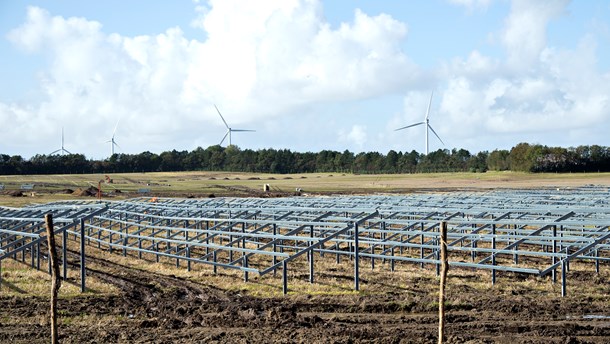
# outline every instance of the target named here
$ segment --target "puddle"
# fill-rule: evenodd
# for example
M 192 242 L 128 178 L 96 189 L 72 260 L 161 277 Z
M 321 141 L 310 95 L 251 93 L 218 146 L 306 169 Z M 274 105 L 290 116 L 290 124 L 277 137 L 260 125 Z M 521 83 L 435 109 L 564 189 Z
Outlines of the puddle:
M 610 315 L 606 315 L 588 314 L 590 315 L 575 316 L 571 316 L 569 315 L 565 318 L 570 319 L 610 319 Z

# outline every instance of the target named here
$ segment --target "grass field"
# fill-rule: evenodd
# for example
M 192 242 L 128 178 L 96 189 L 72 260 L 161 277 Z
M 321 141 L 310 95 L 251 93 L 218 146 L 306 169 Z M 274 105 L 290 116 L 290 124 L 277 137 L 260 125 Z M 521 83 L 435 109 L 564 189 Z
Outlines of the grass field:
M 417 174 L 367 175 L 324 173 L 278 175 L 274 174 L 216 172 L 160 172 L 158 173 L 128 173 L 107 175 L 112 179 L 112 183 L 102 183 L 102 190 L 105 198 L 122 199 L 139 196 L 142 189 L 150 189 L 150 195 L 176 197 L 236 196 L 240 197 L 257 196 L 285 196 L 294 194 L 298 188 L 305 194 L 348 194 L 399 193 L 472 190 L 485 190 L 501 188 L 575 187 L 589 184 L 602 185 L 610 185 L 610 173 L 536 174 L 509 172 Z M 97 187 L 99 180 L 105 180 L 105 175 L 97 174 L 74 174 L 72 175 L 34 175 L 0 176 L 0 184 L 4 184 L 4 190 L 0 194 L 0 205 L 17 207 L 29 204 L 78 198 L 69 191 Z M 7 194 L 12 191 L 19 190 L 22 184 L 35 184 L 33 191 L 23 191 L 24 197 L 14 197 Z M 270 192 L 263 193 L 263 184 L 270 184 Z

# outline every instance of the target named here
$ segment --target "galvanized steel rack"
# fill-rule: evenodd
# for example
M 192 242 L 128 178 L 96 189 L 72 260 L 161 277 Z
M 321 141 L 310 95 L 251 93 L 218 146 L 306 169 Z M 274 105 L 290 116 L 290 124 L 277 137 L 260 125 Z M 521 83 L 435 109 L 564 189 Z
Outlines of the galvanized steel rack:
M 178 267 L 182 262 L 189 271 L 192 264 L 210 265 L 215 273 L 218 268 L 241 270 L 246 282 L 251 274 L 264 275 L 282 270 L 284 293 L 288 290 L 287 271 L 289 263 L 297 258 L 309 261 L 309 281 L 314 282 L 314 258 L 328 256 L 338 261 L 344 258 L 352 259 L 354 266 L 354 289 L 359 290 L 359 270 L 365 259 L 374 268 L 376 261 L 383 260 L 393 271 L 397 263 L 410 263 L 439 268 L 439 230 L 441 222 L 447 223 L 450 266 L 489 270 L 494 284 L 497 272 L 502 271 L 543 276 L 550 275 L 554 282 L 561 273 L 562 295 L 566 293 L 566 277 L 570 262 L 575 260 L 590 261 L 597 272 L 601 263 L 610 260 L 610 211 L 608 187 L 588 186 L 580 188 L 531 190 L 502 190 L 487 192 L 357 196 L 279 198 L 272 199 L 246 198 L 175 199 L 146 197 L 114 202 L 59 202 L 19 209 L 0 208 L 0 260 L 9 257 L 24 260 L 29 253 L 33 266 L 40 267 L 40 245 L 44 240 L 43 216 L 50 211 L 62 226 L 55 232 L 63 234 L 64 242 L 69 238 L 81 241 L 81 269 L 85 266 L 85 243 L 125 255 L 129 252 L 142 259 L 172 259 Z

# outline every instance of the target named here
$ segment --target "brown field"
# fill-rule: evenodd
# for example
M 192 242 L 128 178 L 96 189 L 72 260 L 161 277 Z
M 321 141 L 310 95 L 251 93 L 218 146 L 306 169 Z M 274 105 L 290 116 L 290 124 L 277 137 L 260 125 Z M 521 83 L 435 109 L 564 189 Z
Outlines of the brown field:
M 140 196 L 138 191 L 144 189 L 151 190 L 149 195 L 175 197 L 208 197 L 212 195 L 221 196 L 256 197 L 274 197 L 294 195 L 297 188 L 301 189 L 303 194 L 352 194 L 460 191 L 481 191 L 502 188 L 561 188 L 581 186 L 590 184 L 599 185 L 610 185 L 610 173 L 533 174 L 510 172 L 418 174 L 398 175 L 363 175 L 327 173 L 276 175 L 272 174 L 212 172 L 182 172 L 166 173 L 151 173 L 110 174 L 113 183 L 101 183 L 103 197 L 107 199 L 121 199 Z M 27 204 L 79 198 L 91 200 L 95 196 L 76 196 L 71 192 L 99 186 L 98 182 L 105 179 L 105 175 L 27 175 L 25 176 L 0 176 L 0 184 L 4 184 L 6 190 L 0 191 L 0 205 L 9 206 L 22 206 Z M 23 191 L 21 197 L 15 197 L 8 194 L 19 190 L 21 185 L 27 183 L 35 184 L 34 189 L 30 191 Z M 270 192 L 263 193 L 263 184 L 270 184 Z
M 145 261 L 131 255 L 126 257 L 88 246 L 88 292 L 80 293 L 77 255 L 70 255 L 71 268 L 60 292 L 60 342 L 68 343 L 436 343 L 437 330 L 438 282 L 434 267 L 398 263 L 394 272 L 379 260 L 372 270 L 368 259 L 361 262 L 361 291 L 353 291 L 353 263 L 346 259 L 336 264 L 334 257 L 316 257 L 316 280 L 313 285 L 308 282 L 306 257 L 295 261 L 289 276 L 289 295 L 282 296 L 281 274 L 259 278 L 252 276 L 247 284 L 240 273 L 221 269 L 215 276 L 210 266 L 196 265 L 189 273 L 184 266 L 176 267 L 175 260 Z M 499 272 L 497 283 L 491 286 L 490 272 L 465 269 L 450 269 L 447 290 L 447 343 L 610 343 L 610 264 L 603 264 L 598 275 L 592 263 L 575 263 L 570 266 L 567 297 L 561 298 L 560 286 L 548 279 Z M 348 194 L 429 192 L 507 188 L 564 188 L 592 184 L 610 186 L 610 174 L 543 174 L 537 175 L 510 173 L 408 175 L 352 175 L 332 174 L 276 175 L 188 172 L 188 173 L 111 174 L 114 183 L 101 186 L 106 198 L 119 199 L 136 196 L 139 188 L 150 188 L 153 195 L 193 197 L 223 196 L 275 196 L 292 195 L 297 187 L 309 194 L 344 193 Z M 51 334 L 48 317 L 50 276 L 17 261 L 2 261 L 0 296 L 0 343 L 48 343 Z M 67 199 L 94 199 L 90 196 L 76 196 L 59 192 L 65 189 L 85 188 L 104 177 L 88 175 L 60 176 L 0 176 L 0 183 L 6 186 L 0 205 L 13 206 Z M 36 183 L 35 190 L 21 197 L 8 196 L 23 183 Z M 263 183 L 273 186 L 270 194 L 261 193 Z

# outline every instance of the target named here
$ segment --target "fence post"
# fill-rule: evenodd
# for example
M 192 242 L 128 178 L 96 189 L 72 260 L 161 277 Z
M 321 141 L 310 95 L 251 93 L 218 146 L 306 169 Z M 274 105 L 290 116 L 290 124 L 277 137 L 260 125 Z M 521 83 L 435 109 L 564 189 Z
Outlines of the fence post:
M 50 316 L 51 318 L 51 343 L 54 344 L 58 343 L 57 308 L 57 302 L 58 292 L 61 285 L 60 273 L 57 256 L 55 238 L 54 234 L 52 214 L 45 214 L 45 221 L 47 233 L 47 238 L 49 253 L 49 259 L 51 263 L 52 271 L 51 302 Z

